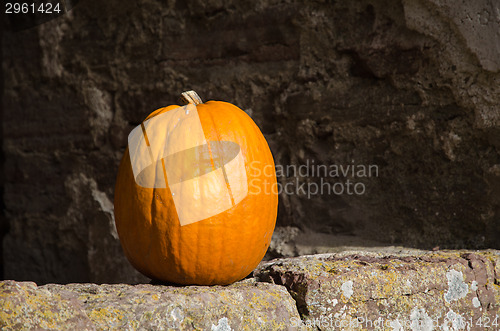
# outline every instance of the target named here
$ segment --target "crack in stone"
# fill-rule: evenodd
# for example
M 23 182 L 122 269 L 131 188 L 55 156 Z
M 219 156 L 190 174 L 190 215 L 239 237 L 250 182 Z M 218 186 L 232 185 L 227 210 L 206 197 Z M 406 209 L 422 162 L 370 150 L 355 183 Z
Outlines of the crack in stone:
M 437 291 L 438 292 L 441 290 L 438 288 L 433 287 L 435 288 L 431 288 L 424 291 L 420 291 L 413 293 L 404 293 L 400 295 L 396 295 L 387 297 L 379 298 L 374 298 L 370 297 L 369 299 L 363 300 L 351 300 L 352 303 L 367 303 L 365 302 L 388 300 L 395 298 L 402 297 L 411 297 L 419 294 L 432 295 L 430 292 Z
M 275 270 L 274 271 L 271 265 L 270 268 L 265 269 L 266 273 L 265 272 L 264 277 L 257 276 L 258 281 L 268 282 L 280 286 L 284 286 L 296 304 L 297 310 L 302 320 L 306 317 L 310 315 L 305 298 L 308 291 L 307 286 L 304 286 L 304 277 L 303 273 L 298 275 L 290 272 L 281 273 Z
M 468 266 L 472 271 L 473 277 L 474 275 L 474 280 L 476 283 L 477 285 L 477 277 L 475 269 L 469 254 L 463 254 L 462 257 L 467 260 Z M 475 297 L 479 302 L 481 309 L 483 309 L 484 308 L 482 303 L 480 299 L 480 294 L 478 288 L 475 290 L 472 289 L 472 285 L 471 287 L 471 291 L 474 291 L 476 295 Z M 483 263 L 484 265 L 484 261 L 480 261 Z

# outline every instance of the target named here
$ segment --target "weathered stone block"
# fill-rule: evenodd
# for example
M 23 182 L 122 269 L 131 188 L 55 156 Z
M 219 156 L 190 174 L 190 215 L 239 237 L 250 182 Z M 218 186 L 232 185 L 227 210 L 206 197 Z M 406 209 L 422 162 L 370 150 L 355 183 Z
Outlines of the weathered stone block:
M 321 326 L 320 330 L 398 330 L 402 329 L 423 330 L 441 329 L 446 330 L 484 330 L 485 321 L 492 327 L 492 323 L 500 324 L 500 275 L 497 270 L 500 265 L 500 253 L 496 251 L 472 252 L 460 251 L 432 253 L 384 255 L 375 253 L 351 253 L 312 255 L 289 259 L 275 260 L 262 264 L 253 274 L 260 280 L 286 286 L 296 301 L 304 326 Z
M 34 283 L 6 281 L 0 283 L 0 329 L 54 329 L 77 330 L 135 330 L 139 329 L 160 330 L 217 330 L 221 331 L 236 330 L 288 330 L 297 329 L 290 326 L 290 320 L 300 319 L 295 304 L 284 287 L 260 282 L 250 279 L 228 286 L 198 287 L 200 286 L 178 287 L 155 285 L 112 285 L 78 284 L 59 285 L 51 284 L 38 287 Z

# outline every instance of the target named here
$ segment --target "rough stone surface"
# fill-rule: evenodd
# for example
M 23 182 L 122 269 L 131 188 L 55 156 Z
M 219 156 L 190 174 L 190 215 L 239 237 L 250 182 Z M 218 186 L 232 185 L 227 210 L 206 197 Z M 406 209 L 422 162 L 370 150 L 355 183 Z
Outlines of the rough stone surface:
M 389 255 L 361 252 L 346 252 L 339 254 L 326 254 L 270 261 L 262 264 L 254 273 L 257 279 L 285 286 L 296 301 L 302 320 L 301 325 L 308 327 L 318 326 L 322 330 L 434 330 L 486 330 L 485 321 L 489 321 L 487 326 L 496 328 L 500 322 L 500 252 L 496 251 L 471 252 L 467 251 L 441 251 L 432 253 L 427 252 Z M 497 325 L 492 324 L 495 320 Z
M 61 285 L 50 284 L 38 287 L 34 283 L 6 281 L 0 283 L 0 328 L 5 329 L 121 330 L 214 330 L 218 331 L 241 330 L 288 330 L 297 329 L 290 326 L 290 320 L 300 320 L 295 303 L 284 287 L 260 282 L 250 279 L 225 287 L 176 287 L 144 284 L 140 285 L 118 285 L 75 284 Z
M 125 148 L 128 133 L 153 110 L 176 102 L 182 90 L 196 89 L 204 99 L 229 100 L 250 114 L 265 134 L 278 165 L 292 165 L 378 165 L 377 176 L 365 177 L 349 174 L 323 178 L 310 172 L 279 177 L 280 185 L 290 184 L 290 194 L 281 194 L 278 224 L 285 229 L 297 228 L 299 241 L 287 239 L 289 246 L 272 251 L 270 256 L 288 256 L 306 252 L 338 250 L 338 246 L 377 247 L 391 245 L 413 248 L 500 248 L 500 140 L 499 1 L 405 0 L 318 1 L 299 2 L 267 0 L 253 1 L 136 1 L 80 1 L 69 14 L 27 30 L 3 33 L 3 185 L 6 223 L 0 224 L 0 233 L 6 233 L 3 242 L 4 278 L 47 282 L 144 282 L 144 278 L 134 271 L 123 256 L 113 225 L 112 207 L 114 183 L 118 164 Z M 323 181 L 330 185 L 352 182 L 365 185 L 365 194 L 306 194 L 299 185 Z
M 313 255 L 262 262 L 254 272 L 255 276 L 228 286 L 186 286 L 178 287 L 148 284 L 128 285 L 120 284 L 104 285 L 88 284 L 46 285 L 37 287 L 33 282 L 0 281 L 0 328 L 4 329 L 141 330 L 295 330 L 472 330 L 497 329 L 500 322 L 500 252 L 492 250 L 484 251 L 463 251 L 411 252 L 413 253 L 385 254 L 362 251 Z

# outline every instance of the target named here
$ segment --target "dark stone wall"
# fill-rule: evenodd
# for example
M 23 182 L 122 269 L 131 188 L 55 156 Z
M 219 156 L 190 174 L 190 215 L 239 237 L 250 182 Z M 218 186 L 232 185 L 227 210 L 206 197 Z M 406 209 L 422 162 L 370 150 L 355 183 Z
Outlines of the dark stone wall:
M 278 165 L 377 165 L 379 176 L 315 176 L 311 173 L 279 177 L 280 184 L 296 189 L 303 183 L 346 185 L 346 181 L 364 184 L 365 194 L 305 194 L 300 190 L 280 195 L 278 226 L 310 235 L 326 236 L 327 246 L 335 247 L 341 238 L 353 238 L 359 243 L 425 248 L 500 248 L 500 34 L 499 5 L 491 1 L 412 0 L 320 1 L 301 2 L 277 1 L 104 1 L 80 1 L 69 13 L 33 28 L 3 33 L 3 104 L 4 202 L 9 231 L 3 238 L 4 278 L 42 282 L 132 282 L 141 279 L 123 257 L 114 226 L 112 198 L 117 167 L 127 143 L 127 134 L 153 110 L 178 102 L 180 92 L 194 88 L 205 100 L 226 100 L 247 111 L 265 134 Z

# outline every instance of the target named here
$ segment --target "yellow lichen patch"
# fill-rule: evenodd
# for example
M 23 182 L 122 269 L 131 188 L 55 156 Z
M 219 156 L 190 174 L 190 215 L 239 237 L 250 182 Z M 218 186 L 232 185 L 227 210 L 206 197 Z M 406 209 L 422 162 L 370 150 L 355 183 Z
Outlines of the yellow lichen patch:
M 61 296 L 57 294 L 53 294 L 46 290 L 37 288 L 36 284 L 27 282 L 23 283 L 16 283 L 12 281 L 1 282 L 0 291 L 1 310 L 0 315 L 0 327 L 8 329 L 17 328 L 21 327 L 25 328 L 58 329 L 68 320 L 78 315 L 82 316 L 82 312 L 73 308 L 66 300 L 62 300 Z M 27 314 L 30 318 L 26 319 Z
M 250 308 L 256 308 L 258 309 L 267 308 L 271 307 L 269 306 L 273 304 L 276 303 L 272 301 L 267 299 L 268 298 L 263 298 L 263 296 L 260 292 L 258 296 L 255 292 L 254 294 L 253 292 L 252 297 L 248 302 L 250 306 Z
M 109 307 L 102 307 L 104 308 L 99 308 L 92 310 L 88 313 L 90 320 L 99 328 L 105 328 L 112 327 L 110 328 L 118 327 L 123 319 L 126 312 L 120 310 L 115 308 Z
M 135 298 L 134 301 L 135 304 L 140 304 L 145 302 L 145 299 L 141 298 Z

